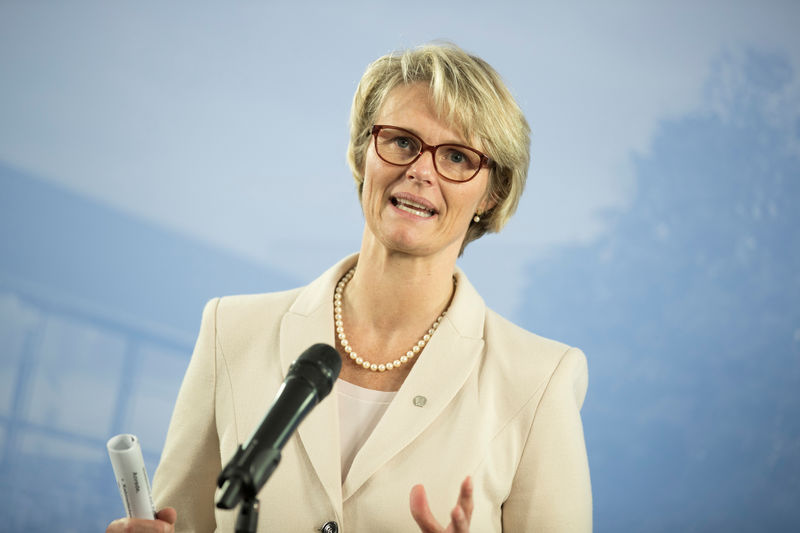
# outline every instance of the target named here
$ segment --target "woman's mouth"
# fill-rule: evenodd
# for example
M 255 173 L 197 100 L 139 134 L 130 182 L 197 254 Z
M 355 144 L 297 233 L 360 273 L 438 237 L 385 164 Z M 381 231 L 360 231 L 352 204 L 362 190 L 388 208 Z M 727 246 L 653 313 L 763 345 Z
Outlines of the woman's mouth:
M 401 210 L 420 217 L 429 218 L 433 216 L 437 213 L 436 210 L 413 200 L 403 197 L 398 197 L 392 196 L 391 201 L 392 205 Z

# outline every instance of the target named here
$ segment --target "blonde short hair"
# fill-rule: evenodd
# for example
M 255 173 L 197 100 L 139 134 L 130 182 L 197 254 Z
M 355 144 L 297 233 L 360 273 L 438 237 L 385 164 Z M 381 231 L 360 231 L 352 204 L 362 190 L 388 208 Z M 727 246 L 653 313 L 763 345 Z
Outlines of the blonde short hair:
M 347 156 L 360 196 L 363 189 L 365 156 L 371 140 L 371 129 L 387 95 L 397 86 L 422 82 L 428 84 L 431 90 L 434 106 L 441 117 L 460 130 L 469 142 L 479 141 L 482 149 L 493 161 L 490 170 L 488 195 L 495 207 L 482 214 L 480 221 L 471 223 L 461 249 L 487 232 L 498 232 L 516 211 L 527 177 L 530 154 L 530 130 L 526 120 L 510 92 L 498 74 L 488 63 L 451 44 L 428 44 L 420 47 L 383 56 L 369 65 L 359 84 L 354 96 L 350 118 L 350 138 Z

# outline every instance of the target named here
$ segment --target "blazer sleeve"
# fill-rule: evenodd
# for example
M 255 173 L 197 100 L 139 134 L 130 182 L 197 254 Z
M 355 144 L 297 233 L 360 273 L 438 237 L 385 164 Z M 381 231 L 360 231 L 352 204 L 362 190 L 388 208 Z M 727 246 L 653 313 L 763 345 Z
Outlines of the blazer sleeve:
M 200 332 L 192 357 L 182 383 L 170 423 L 160 463 L 156 471 L 153 484 L 154 498 L 157 508 L 171 506 L 177 510 L 177 521 L 175 531 L 210 532 L 215 530 L 214 497 L 217 477 L 221 469 L 219 442 L 215 420 L 216 354 L 216 314 L 219 298 L 209 302 L 204 309 Z
M 539 402 L 523 453 L 515 475 L 510 494 L 502 507 L 503 532 L 529 531 L 535 523 L 537 532 L 592 532 L 592 499 L 588 463 L 580 414 L 588 383 L 586 358 L 580 350 L 571 347 L 563 355 L 551 377 Z

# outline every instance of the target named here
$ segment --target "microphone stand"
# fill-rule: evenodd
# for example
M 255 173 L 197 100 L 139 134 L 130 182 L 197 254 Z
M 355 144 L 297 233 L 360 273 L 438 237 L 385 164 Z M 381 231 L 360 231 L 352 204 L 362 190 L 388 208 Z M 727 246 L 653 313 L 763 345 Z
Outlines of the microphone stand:
M 259 500 L 254 497 L 252 498 L 245 498 L 241 504 L 235 528 L 235 533 L 256 533 L 257 527 L 259 507 Z
M 259 453 L 257 449 L 251 449 L 249 454 L 240 444 L 236 453 L 219 475 L 217 484 L 221 491 L 217 498 L 216 506 L 223 509 L 232 509 L 241 501 L 240 507 L 235 529 L 235 533 L 256 533 L 260 503 L 256 496 L 260 488 L 270 476 L 277 466 L 281 457 L 281 450 L 273 447 L 261 452 L 257 461 L 252 461 L 250 457 L 255 453 Z M 263 465 L 259 468 L 252 468 L 253 465 Z

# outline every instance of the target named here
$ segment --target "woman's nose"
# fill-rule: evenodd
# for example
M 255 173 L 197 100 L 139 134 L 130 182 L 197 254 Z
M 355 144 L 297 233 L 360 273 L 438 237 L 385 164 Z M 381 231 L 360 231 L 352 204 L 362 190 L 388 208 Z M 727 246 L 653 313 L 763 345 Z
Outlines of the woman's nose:
M 406 173 L 408 178 L 418 180 L 425 183 L 430 184 L 437 178 L 437 171 L 434 162 L 434 154 L 432 150 L 425 150 L 410 166 Z

